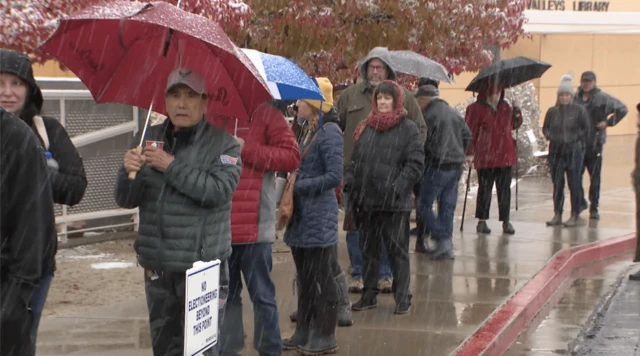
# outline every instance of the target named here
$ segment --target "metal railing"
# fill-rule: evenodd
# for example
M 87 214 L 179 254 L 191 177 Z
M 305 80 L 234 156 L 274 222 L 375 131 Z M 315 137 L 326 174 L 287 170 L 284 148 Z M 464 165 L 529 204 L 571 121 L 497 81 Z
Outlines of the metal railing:
M 69 233 L 69 223 L 133 215 L 133 222 L 105 225 L 82 229 L 75 230 L 71 232 L 85 232 L 99 230 L 111 229 L 133 225 L 137 227 L 138 217 L 138 209 L 113 209 L 89 212 L 69 214 L 67 205 L 61 205 L 62 214 L 56 217 L 56 224 L 62 228 L 58 233 L 58 238 L 63 243 L 67 241 Z M 139 130 L 139 113 L 137 107 L 132 107 L 132 120 L 127 122 L 100 129 L 72 137 L 71 139 L 75 146 L 79 148 L 108 139 L 128 133 L 128 132 L 135 133 Z M 59 120 L 62 126 L 66 128 L 67 122 L 67 100 L 94 100 L 92 96 L 88 90 L 64 89 L 46 89 L 41 91 L 45 101 L 59 101 Z

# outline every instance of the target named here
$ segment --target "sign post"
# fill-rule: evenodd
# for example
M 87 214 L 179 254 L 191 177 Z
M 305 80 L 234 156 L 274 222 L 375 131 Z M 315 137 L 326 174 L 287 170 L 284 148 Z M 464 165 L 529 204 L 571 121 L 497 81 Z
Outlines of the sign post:
M 220 263 L 219 259 L 208 262 L 203 262 L 199 261 L 194 263 L 192 268 L 186 271 L 185 296 L 185 309 L 184 352 L 184 356 L 191 356 L 202 355 L 207 350 L 214 346 L 218 341 L 218 330 Z

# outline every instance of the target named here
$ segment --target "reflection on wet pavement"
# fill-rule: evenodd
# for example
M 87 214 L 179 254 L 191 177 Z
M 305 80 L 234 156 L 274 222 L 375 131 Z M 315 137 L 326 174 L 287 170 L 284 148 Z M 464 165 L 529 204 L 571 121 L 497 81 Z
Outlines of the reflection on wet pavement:
M 517 340 L 505 356 L 546 355 L 565 355 L 569 344 L 577 337 L 581 330 L 583 325 L 594 311 L 595 306 L 605 294 L 609 293 L 613 285 L 617 284 L 620 274 L 631 266 L 632 254 L 625 254 L 616 257 L 585 266 L 576 270 L 571 277 L 542 311 L 539 316 Z
M 490 235 L 475 234 L 474 196 L 468 202 L 466 232 L 459 232 L 459 215 L 455 223 L 454 244 L 456 251 L 456 261 L 431 261 L 424 255 L 411 253 L 413 307 L 407 316 L 393 316 L 394 302 L 390 295 L 380 295 L 377 309 L 354 313 L 355 326 L 348 328 L 338 328 L 339 355 L 448 355 L 481 325 L 488 316 L 537 272 L 549 258 L 564 248 L 628 234 L 634 227 L 633 216 L 627 212 L 634 210 L 633 196 L 629 181 L 631 144 L 613 138 L 607 146 L 608 159 L 615 156 L 609 152 L 626 155 L 629 160 L 605 159 L 603 182 L 601 221 L 573 229 L 547 228 L 543 223 L 552 216 L 551 187 L 549 179 L 528 178 L 520 182 L 519 210 L 511 213 L 516 232 L 512 237 L 502 236 L 498 220 L 490 220 L 489 225 L 495 231 Z M 144 356 L 151 355 L 145 301 L 140 299 L 115 305 L 97 308 L 81 314 L 46 319 L 41 323 L 38 350 L 39 355 L 99 355 Z M 584 287 L 576 280 L 572 299 L 557 309 L 558 318 L 546 322 L 550 331 L 546 337 L 557 347 L 566 348 L 566 335 L 555 331 L 565 328 L 570 331 L 593 306 L 589 304 L 608 283 L 606 278 L 584 278 Z M 276 287 L 281 329 L 284 338 L 292 335 L 295 325 L 289 322 L 288 314 L 296 308 L 296 298 L 291 287 L 295 274 L 291 260 L 274 265 L 272 274 Z M 245 290 L 244 321 L 248 335 L 243 355 L 258 355 L 252 348 L 253 311 Z M 344 236 L 342 232 L 339 253 L 341 266 L 346 270 L 349 265 Z M 497 218 L 497 205 L 493 201 L 492 216 Z M 359 295 L 351 295 L 352 302 L 357 301 Z M 462 211 L 462 196 L 457 213 Z M 564 325 L 555 320 L 568 320 Z M 605 272 L 589 272 L 598 275 Z

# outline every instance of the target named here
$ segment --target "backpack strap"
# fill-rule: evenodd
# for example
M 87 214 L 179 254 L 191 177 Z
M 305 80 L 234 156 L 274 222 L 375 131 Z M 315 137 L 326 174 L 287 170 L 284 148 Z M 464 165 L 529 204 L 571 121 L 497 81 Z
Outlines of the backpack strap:
M 43 119 L 41 116 L 37 115 L 33 117 L 33 122 L 39 135 L 43 142 L 45 151 L 49 151 L 49 146 L 50 144 L 48 134 L 45 127 Z

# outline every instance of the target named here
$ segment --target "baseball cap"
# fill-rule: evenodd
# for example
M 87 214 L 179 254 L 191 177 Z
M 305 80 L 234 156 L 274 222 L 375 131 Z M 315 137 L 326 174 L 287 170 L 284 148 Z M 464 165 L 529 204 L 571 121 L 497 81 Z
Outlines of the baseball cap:
M 421 97 L 435 97 L 439 96 L 439 89 L 432 85 L 424 85 L 419 87 L 415 95 L 416 98 Z
M 582 73 L 581 77 L 581 81 L 596 81 L 596 74 L 592 71 L 586 71 Z
M 204 79 L 200 74 L 192 70 L 184 68 L 179 68 L 172 71 L 169 75 L 167 80 L 167 84 L 165 92 L 166 94 L 170 90 L 177 85 L 182 84 L 187 86 L 199 94 L 207 94 L 206 85 Z

